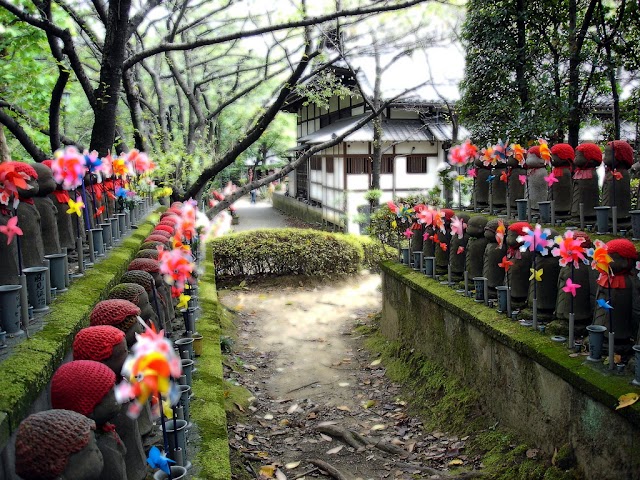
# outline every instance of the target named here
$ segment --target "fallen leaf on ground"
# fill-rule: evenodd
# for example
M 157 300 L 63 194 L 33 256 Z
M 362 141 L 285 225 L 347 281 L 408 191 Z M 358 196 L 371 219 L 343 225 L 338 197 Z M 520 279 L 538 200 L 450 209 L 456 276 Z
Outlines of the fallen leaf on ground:
M 266 420 L 272 420 L 274 418 L 272 414 L 267 414 L 262 417 Z
M 344 446 L 342 445 L 341 445 L 327 451 L 326 454 L 330 455 L 335 454 L 342 450 Z
M 539 452 L 538 449 L 528 449 L 526 452 L 526 457 L 530 459 L 536 459 L 538 455 Z
M 463 465 L 463 461 L 459 459 L 452 459 L 448 464 L 448 466 L 456 466 Z
M 344 405 L 342 406 L 335 407 L 339 410 L 344 411 L 351 411 L 349 407 Z
M 339 385 L 341 387 L 348 387 L 349 385 L 349 383 L 347 382 L 340 382 Z
M 280 480 L 287 480 L 287 478 L 285 474 L 283 472 L 278 469 L 275 473 L 277 479 Z
M 637 402 L 640 397 L 635 393 L 629 393 L 623 395 L 619 397 L 619 403 L 617 407 L 616 406 L 616 410 L 627 407 Z
M 370 408 L 376 405 L 377 402 L 374 400 L 368 400 L 364 402 L 363 403 L 363 408 L 366 409 Z
M 274 465 L 268 465 L 266 466 L 262 466 L 259 471 L 259 475 L 263 476 L 267 478 L 273 478 L 276 468 Z
M 386 425 L 382 424 L 377 424 L 371 427 L 372 432 L 373 431 L 382 430 L 386 428 Z
M 295 461 L 297 462 L 291 462 L 286 464 L 285 467 L 290 470 L 297 468 L 300 464 L 302 462 L 298 461 Z
M 287 413 L 290 414 L 296 411 L 298 407 L 298 404 L 293 404 L 287 411 Z
M 376 366 L 380 364 L 381 363 L 381 359 L 377 359 L 373 361 L 370 364 L 370 366 Z
M 330 436 L 326 435 L 321 433 L 320 435 L 323 440 L 330 442 L 333 440 Z

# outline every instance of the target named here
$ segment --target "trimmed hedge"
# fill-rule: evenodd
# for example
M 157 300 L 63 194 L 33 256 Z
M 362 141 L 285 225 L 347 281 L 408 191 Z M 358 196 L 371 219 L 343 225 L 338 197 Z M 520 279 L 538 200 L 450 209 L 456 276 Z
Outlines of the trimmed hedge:
M 389 253 L 379 245 L 365 237 L 318 231 L 318 230 L 293 229 L 270 229 L 241 232 L 216 239 L 212 243 L 217 278 L 257 275 L 309 275 L 318 276 L 334 274 L 356 274 L 360 269 L 375 266 Z

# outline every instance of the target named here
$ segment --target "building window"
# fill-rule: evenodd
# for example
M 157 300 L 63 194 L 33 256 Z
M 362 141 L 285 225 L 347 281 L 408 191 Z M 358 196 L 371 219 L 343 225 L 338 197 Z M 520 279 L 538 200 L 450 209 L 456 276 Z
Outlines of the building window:
M 427 164 L 428 156 L 424 155 L 408 155 L 407 158 L 407 173 L 421 174 L 427 173 Z
M 334 158 L 332 157 L 326 157 L 326 173 L 334 173 Z
M 313 156 L 312 158 L 311 156 L 310 164 L 311 170 L 315 170 L 318 171 L 322 169 L 322 166 L 321 157 Z
M 380 173 L 383 174 L 388 174 L 393 173 L 394 169 L 394 156 L 392 155 L 383 155 L 381 162 Z
M 369 173 L 371 163 L 369 158 L 361 157 L 346 157 L 347 174 L 362 174 Z

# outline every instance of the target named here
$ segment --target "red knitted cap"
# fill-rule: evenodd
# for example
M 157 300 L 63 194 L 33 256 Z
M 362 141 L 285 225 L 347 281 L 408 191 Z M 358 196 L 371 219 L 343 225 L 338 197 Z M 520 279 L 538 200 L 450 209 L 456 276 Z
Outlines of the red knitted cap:
M 147 237 L 144 241 L 145 242 L 153 242 L 151 241 L 159 242 L 164 244 L 168 244 L 169 243 L 169 239 L 161 235 L 157 235 L 153 234 Z
M 554 145 L 551 149 L 551 153 L 557 156 L 561 159 L 567 161 L 573 162 L 575 155 L 574 149 L 571 145 L 564 143 Z
M 165 225 L 174 226 L 177 222 L 178 224 L 178 217 L 176 216 L 172 216 L 170 217 L 166 217 L 161 219 L 159 223 L 159 225 Z
M 602 161 L 602 152 L 597 144 L 591 143 L 583 143 L 578 146 L 575 150 L 582 153 L 587 160 L 597 162 L 599 165 Z
M 15 470 L 17 475 L 26 480 L 53 480 L 60 476 L 64 471 L 70 456 L 80 451 L 88 445 L 93 431 L 96 427 L 95 422 L 81 414 L 74 411 L 57 409 L 38 412 L 29 416 L 21 422 L 17 430 L 15 445 Z
M 153 236 L 161 236 L 167 238 L 165 239 L 169 239 L 172 237 L 172 233 L 169 232 L 161 229 L 157 229 L 157 228 L 150 234 Z
M 156 260 L 145 258 L 136 258 L 130 262 L 129 267 L 128 265 L 128 270 L 142 270 L 151 273 L 156 273 L 160 271 L 160 263 Z
M 529 223 L 525 222 L 516 222 L 508 226 L 508 231 L 515 232 L 519 235 L 524 235 L 525 233 L 523 229 L 527 226 L 530 230 L 531 229 L 531 225 Z
M 163 231 L 170 234 L 172 236 L 175 230 L 172 226 L 165 224 L 158 224 L 155 228 L 155 232 L 159 231 Z
M 170 210 L 167 210 L 161 214 L 160 219 L 162 220 L 166 218 L 170 218 L 172 217 L 177 219 L 181 215 L 178 215 L 180 214 Z
M 130 320 L 126 323 L 131 323 L 131 316 L 134 321 L 136 316 L 140 315 L 141 311 L 135 304 L 126 300 L 118 299 L 112 299 L 103 301 L 97 303 L 90 314 L 90 322 L 91 326 L 104 325 L 110 325 L 122 329 L 129 328 L 121 325 L 126 320 Z
M 20 173 L 24 173 L 34 179 L 38 179 L 38 174 L 32 166 L 26 163 L 22 162 L 13 161 L 8 163 L 13 166 L 16 171 Z
M 527 151 L 527 153 L 529 153 L 541 158 L 540 147 L 539 145 L 537 145 L 530 147 Z
M 54 374 L 51 381 L 51 401 L 53 408 L 60 408 L 75 411 L 86 416 L 92 413 L 108 392 L 114 387 L 116 378 L 115 373 L 107 366 L 99 362 L 88 360 L 77 360 L 62 365 Z
M 42 162 L 40 162 L 44 165 L 50 168 L 52 168 L 53 160 L 45 160 Z
M 615 253 L 626 259 L 637 259 L 637 252 L 634 245 L 630 240 L 626 239 L 615 239 L 607 242 L 607 249 L 609 254 Z
M 147 293 L 151 293 L 155 284 L 154 279 L 152 275 L 145 271 L 139 270 L 131 270 L 124 273 L 121 279 L 121 283 L 135 283 L 143 287 Z
M 625 164 L 629 167 L 631 167 L 633 163 L 633 155 L 634 155 L 632 147 L 626 142 L 621 140 L 616 140 L 611 142 L 608 142 L 607 146 L 613 146 L 615 155 L 615 159 Z
M 445 217 L 443 217 L 447 220 L 450 220 L 455 214 L 455 212 L 451 209 L 442 209 L 443 214 L 444 212 Z
M 100 325 L 98 326 L 90 326 L 79 331 L 76 336 L 73 345 L 73 356 L 74 360 L 85 360 L 102 361 L 107 359 L 112 355 L 114 347 L 120 343 L 125 337 L 124 332 L 112 326 L 106 325 Z
M 156 260 L 159 258 L 159 253 L 157 249 L 144 249 L 139 251 L 136 255 L 136 258 L 150 258 Z

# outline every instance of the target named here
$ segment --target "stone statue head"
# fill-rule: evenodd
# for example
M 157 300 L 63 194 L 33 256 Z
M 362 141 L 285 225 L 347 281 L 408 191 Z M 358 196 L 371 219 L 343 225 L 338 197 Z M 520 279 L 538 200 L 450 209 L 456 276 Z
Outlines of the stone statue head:
M 115 286 L 109 293 L 108 298 L 111 299 L 121 299 L 129 301 L 137 306 L 141 311 L 140 316 L 146 321 L 152 320 L 155 322 L 157 319 L 149 300 L 149 297 L 144 287 L 136 283 L 122 283 Z
M 633 165 L 634 155 L 633 149 L 627 142 L 620 140 L 616 140 L 607 143 L 604 154 L 604 162 L 607 167 L 618 169 L 628 169 Z
M 90 315 L 90 323 L 92 326 L 101 325 L 110 325 L 119 329 L 125 333 L 127 344 L 130 348 L 136 341 L 135 334 L 143 332 L 143 327 L 138 320 L 141 310 L 134 304 L 126 300 L 116 299 L 102 301 L 97 303 Z
M 89 360 L 79 360 L 63 364 L 54 374 L 51 381 L 51 403 L 54 408 L 61 408 L 75 411 L 95 420 L 97 425 L 102 425 L 111 419 L 120 411 L 120 407 L 115 401 L 114 390 L 116 375 L 111 369 L 102 363 Z
M 466 230 L 470 237 L 479 238 L 484 237 L 484 231 L 488 221 L 487 217 L 483 215 L 476 215 L 471 217 L 467 223 L 467 230 Z
M 121 279 L 121 283 L 135 283 L 142 286 L 148 294 L 152 294 L 155 283 L 153 276 L 149 273 L 145 271 L 139 270 L 131 270 L 124 273 Z
M 16 435 L 16 473 L 25 480 L 96 480 L 100 478 L 104 463 L 103 457 L 97 445 L 94 433 L 96 426 L 96 422 L 74 411 L 57 409 L 35 413 L 26 418 L 19 426 Z
M 500 220 L 496 219 L 490 219 L 487 223 L 484 229 L 484 237 L 491 242 L 496 242 L 496 235 L 497 229 L 499 225 Z M 501 220 L 505 227 L 508 227 L 506 220 Z
M 163 281 L 162 276 L 160 273 L 160 263 L 156 260 L 144 258 L 136 258 L 129 263 L 128 270 L 142 270 L 147 272 L 151 274 L 154 278 L 156 287 L 158 288 L 163 285 Z
M 128 350 L 124 331 L 109 325 L 100 325 L 88 327 L 79 331 L 75 338 L 73 345 L 73 356 L 74 360 L 91 360 L 103 363 L 109 367 L 115 374 L 118 379 L 121 374 L 122 366 L 128 355 Z
M 36 163 L 32 166 L 38 175 L 38 182 L 39 188 L 38 197 L 44 197 L 56 190 L 57 185 L 53 177 L 52 170 L 45 165 Z
M 156 260 L 158 260 L 159 256 L 159 254 L 158 250 L 150 249 L 143 249 L 145 250 L 141 250 L 136 254 L 136 258 L 150 258 Z
M 533 168 L 541 168 L 545 166 L 545 162 L 541 155 L 539 146 L 532 146 L 527 152 L 525 162 L 526 168 L 532 169 Z
M 27 175 L 30 179 L 26 183 L 32 188 L 26 189 L 18 188 L 18 194 L 23 198 L 31 198 L 37 196 L 39 191 L 38 179 L 38 175 L 36 171 L 31 164 L 20 162 L 10 162 L 14 167 L 17 172 Z
M 167 231 L 163 229 L 156 229 L 150 234 L 156 236 L 161 236 L 167 239 L 168 240 L 170 240 L 172 236 L 172 234 Z
M 575 156 L 574 148 L 570 145 L 565 143 L 561 143 L 553 146 L 550 151 L 551 153 L 551 163 L 553 167 L 569 166 L 573 163 Z
M 612 259 L 611 268 L 614 274 L 620 274 L 629 273 L 633 269 L 638 258 L 638 254 L 633 243 L 627 239 L 619 238 L 607 242 L 607 246 L 608 252 Z
M 506 241 L 506 245 L 512 248 L 516 248 L 520 246 L 520 244 L 517 240 L 518 236 L 523 236 L 525 233 L 523 229 L 526 227 L 531 228 L 530 224 L 526 222 L 516 222 L 509 225 L 507 230 Z
M 575 150 L 575 154 L 574 165 L 579 168 L 594 168 L 598 166 L 602 163 L 602 152 L 596 143 L 582 143 Z

